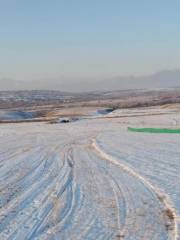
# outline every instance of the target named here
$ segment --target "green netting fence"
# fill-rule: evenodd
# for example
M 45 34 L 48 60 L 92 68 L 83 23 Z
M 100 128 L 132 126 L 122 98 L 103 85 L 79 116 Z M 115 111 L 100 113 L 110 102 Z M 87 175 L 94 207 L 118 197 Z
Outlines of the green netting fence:
M 176 129 L 162 128 L 136 128 L 128 127 L 128 131 L 133 132 L 137 132 L 152 133 L 180 133 L 180 129 Z

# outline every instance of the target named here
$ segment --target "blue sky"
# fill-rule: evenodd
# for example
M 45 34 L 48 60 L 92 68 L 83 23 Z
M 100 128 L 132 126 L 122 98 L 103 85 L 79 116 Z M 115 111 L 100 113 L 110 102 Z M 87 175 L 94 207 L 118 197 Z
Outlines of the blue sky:
M 85 0 L 0 0 L 0 78 L 12 78 L 25 80 L 58 78 L 65 77 L 86 79 L 122 75 L 140 75 L 152 73 L 160 70 L 178 68 L 180 67 L 180 1 L 176 0 Z

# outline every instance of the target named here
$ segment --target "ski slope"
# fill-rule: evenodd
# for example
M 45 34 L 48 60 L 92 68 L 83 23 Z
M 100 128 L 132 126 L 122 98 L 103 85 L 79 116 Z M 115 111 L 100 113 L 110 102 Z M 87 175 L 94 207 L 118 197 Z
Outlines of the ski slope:
M 126 131 L 129 125 L 144 126 L 172 126 L 175 118 L 179 119 L 178 113 L 168 113 L 161 115 L 143 116 L 139 113 L 135 116 L 129 112 L 124 117 L 121 111 L 117 111 L 101 118 L 83 119 L 79 121 L 63 124 L 32 123 L 0 124 L 0 240 L 21 239 L 33 239 L 92 240 L 120 239 L 133 240 L 152 240 L 178 239 L 178 231 L 180 208 L 180 147 L 180 135 L 136 133 Z

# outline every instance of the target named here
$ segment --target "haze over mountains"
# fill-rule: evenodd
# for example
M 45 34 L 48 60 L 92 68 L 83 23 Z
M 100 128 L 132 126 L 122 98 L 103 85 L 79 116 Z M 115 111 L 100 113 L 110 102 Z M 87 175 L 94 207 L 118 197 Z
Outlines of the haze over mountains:
M 110 78 L 92 79 L 80 79 L 82 80 L 74 79 L 69 79 L 63 78 L 59 79 L 45 80 L 22 81 L 10 79 L 0 79 L 0 91 L 13 90 L 55 90 L 75 92 L 90 91 L 122 90 L 129 89 L 143 89 L 166 88 L 171 88 L 180 87 L 180 68 L 175 70 L 170 70 L 158 72 L 152 75 L 135 77 L 133 76 L 119 76 Z

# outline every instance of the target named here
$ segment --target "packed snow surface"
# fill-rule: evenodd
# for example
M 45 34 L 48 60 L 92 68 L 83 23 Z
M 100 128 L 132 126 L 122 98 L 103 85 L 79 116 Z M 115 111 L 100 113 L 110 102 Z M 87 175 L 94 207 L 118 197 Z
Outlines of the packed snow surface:
M 6 111 L 0 110 L 0 121 L 7 120 L 15 121 L 20 120 L 31 119 L 33 118 L 35 114 L 31 113 L 33 112 L 16 111 Z
M 85 119 L 67 124 L 28 123 L 14 124 L 0 124 L 0 240 L 15 239 L 19 240 L 30 239 L 90 240 L 117 240 L 121 239 L 130 240 L 152 240 L 178 239 L 178 225 L 180 210 L 180 135 L 138 133 L 128 132 L 127 127 L 131 125 L 141 126 L 164 126 L 173 127 L 174 120 L 178 123 L 179 113 L 166 113 L 162 115 L 143 116 L 139 113 L 135 115 L 130 110 L 126 112 L 117 111 L 102 118 Z

